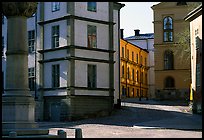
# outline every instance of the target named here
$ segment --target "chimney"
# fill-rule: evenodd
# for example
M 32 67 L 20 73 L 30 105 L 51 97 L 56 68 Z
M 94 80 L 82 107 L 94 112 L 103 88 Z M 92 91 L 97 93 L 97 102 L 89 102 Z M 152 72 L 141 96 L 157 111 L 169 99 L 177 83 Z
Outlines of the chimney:
M 123 39 L 124 33 L 123 34 L 124 29 L 120 29 L 120 39 Z
M 139 36 L 140 32 L 139 34 L 140 30 L 138 29 L 134 30 L 135 32 L 135 36 Z

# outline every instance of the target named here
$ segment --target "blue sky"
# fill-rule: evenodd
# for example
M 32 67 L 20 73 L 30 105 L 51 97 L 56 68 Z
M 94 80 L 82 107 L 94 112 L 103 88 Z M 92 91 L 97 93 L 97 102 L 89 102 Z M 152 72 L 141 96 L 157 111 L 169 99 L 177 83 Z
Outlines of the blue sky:
M 134 36 L 134 31 L 135 29 L 139 29 L 140 31 L 140 33 L 152 33 L 154 32 L 153 27 L 153 10 L 151 9 L 151 5 L 152 6 L 159 3 L 160 2 L 118 2 L 126 5 L 122 8 L 120 12 L 120 28 L 123 29 L 124 29 L 124 37 Z

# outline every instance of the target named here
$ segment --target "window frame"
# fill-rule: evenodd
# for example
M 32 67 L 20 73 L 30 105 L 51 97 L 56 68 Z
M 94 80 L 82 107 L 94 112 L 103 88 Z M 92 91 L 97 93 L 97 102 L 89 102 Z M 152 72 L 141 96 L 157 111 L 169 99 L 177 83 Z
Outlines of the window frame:
M 122 58 L 126 57 L 124 55 L 124 47 L 122 47 Z
M 173 51 L 169 50 L 166 50 L 164 53 L 164 70 L 173 70 L 174 68 L 174 56 Z
M 35 30 L 31 30 L 29 31 L 28 32 L 28 52 L 30 53 L 34 53 L 35 51 Z
M 93 25 L 87 25 L 87 47 L 90 48 L 97 48 L 97 26 Z
M 55 25 L 54 27 L 53 25 L 51 31 L 52 35 L 51 33 L 52 37 L 52 49 L 55 48 L 59 47 L 59 42 L 60 30 L 60 26 L 59 25 Z
M 60 10 L 60 2 L 51 2 L 51 6 L 52 12 L 55 12 Z
M 133 68 L 132 71 L 132 80 L 135 81 L 135 72 Z
M 167 16 L 163 18 L 163 42 L 173 42 L 174 38 L 173 37 L 173 18 L 171 16 Z M 171 21 L 171 27 L 169 28 L 165 27 L 168 25 L 165 25 L 165 20 L 168 19 L 166 20 L 171 19 L 170 23 Z
M 97 3 L 95 2 L 87 2 L 87 10 L 91 12 L 97 12 Z
M 175 87 L 175 80 L 172 76 L 168 76 L 165 78 L 164 85 L 165 83 L 164 88 L 167 89 L 174 89 Z
M 197 63 L 196 66 L 196 87 L 200 87 L 200 82 L 201 84 L 200 80 L 201 82 L 200 78 L 201 80 L 200 73 L 201 75 L 200 68 L 200 63 Z
M 123 64 L 122 66 L 122 77 L 124 78 L 125 73 L 124 66 Z
M 128 66 L 127 71 L 127 79 L 130 79 L 130 68 Z
M 97 65 L 89 64 L 87 66 L 87 87 L 90 88 L 97 88 Z
M 30 91 L 34 91 L 35 89 L 35 67 L 32 67 L 28 68 L 28 75 L 29 87 Z
M 59 64 L 55 64 L 53 65 L 52 66 L 52 88 L 56 88 L 60 87 L 60 65 Z
M 134 52 L 132 50 L 132 60 L 134 63 Z

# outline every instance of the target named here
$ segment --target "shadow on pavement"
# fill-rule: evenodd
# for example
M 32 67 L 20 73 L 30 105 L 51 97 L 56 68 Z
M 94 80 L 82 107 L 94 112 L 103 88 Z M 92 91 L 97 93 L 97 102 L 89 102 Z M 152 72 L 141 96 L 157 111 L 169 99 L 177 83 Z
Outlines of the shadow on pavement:
M 110 125 L 131 127 L 148 128 L 172 129 L 187 130 L 202 130 L 202 117 L 203 116 L 194 114 L 179 112 L 166 110 L 162 110 L 153 108 L 148 108 L 125 106 L 123 106 L 119 109 L 114 109 L 111 115 L 110 116 L 95 118 L 86 119 L 77 121 L 66 122 L 52 123 L 54 122 L 49 123 L 54 125 L 39 125 L 42 127 L 54 127 L 52 126 L 59 127 L 69 128 L 74 127 L 81 127 L 78 125 L 91 124 Z M 150 101 L 148 105 L 159 103 L 157 104 L 162 105 L 158 102 Z M 139 104 L 138 103 L 137 101 L 133 102 L 127 101 L 127 103 Z M 144 101 L 141 103 L 145 104 Z M 169 102 L 167 105 L 170 106 Z

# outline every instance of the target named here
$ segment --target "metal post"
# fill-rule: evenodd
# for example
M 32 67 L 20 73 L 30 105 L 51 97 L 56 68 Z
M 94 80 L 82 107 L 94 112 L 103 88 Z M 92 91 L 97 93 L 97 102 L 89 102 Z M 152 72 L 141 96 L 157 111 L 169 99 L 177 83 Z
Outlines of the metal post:
M 14 131 L 10 132 L 9 133 L 9 138 L 16 138 L 17 137 L 17 133 Z
M 65 131 L 63 130 L 58 130 L 57 133 L 59 138 L 67 138 L 67 135 Z
M 82 138 L 82 129 L 80 128 L 76 128 L 75 131 L 75 138 Z

